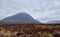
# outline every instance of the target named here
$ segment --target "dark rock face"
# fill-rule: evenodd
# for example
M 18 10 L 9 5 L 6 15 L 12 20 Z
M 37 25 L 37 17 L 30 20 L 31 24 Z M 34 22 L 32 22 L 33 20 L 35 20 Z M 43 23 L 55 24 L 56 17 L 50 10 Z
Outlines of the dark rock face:
M 13 15 L 9 17 L 5 18 L 2 20 L 0 22 L 7 23 L 20 23 L 18 24 L 23 23 L 39 23 L 39 22 L 33 19 L 33 17 L 26 13 L 19 13 L 14 15 Z

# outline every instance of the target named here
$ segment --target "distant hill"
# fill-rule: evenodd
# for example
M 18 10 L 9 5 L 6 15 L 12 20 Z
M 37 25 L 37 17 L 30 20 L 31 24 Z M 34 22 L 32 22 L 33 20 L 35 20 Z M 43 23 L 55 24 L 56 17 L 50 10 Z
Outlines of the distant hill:
M 58 24 L 59 23 L 60 25 L 60 20 L 51 20 L 53 21 L 49 21 L 46 23 L 54 24 Z
M 9 17 L 5 18 L 0 21 L 0 23 L 9 23 L 16 24 L 14 23 L 19 24 L 27 24 L 36 23 L 40 23 L 40 22 L 34 19 L 33 18 L 33 17 L 26 13 L 20 13 L 13 15 Z

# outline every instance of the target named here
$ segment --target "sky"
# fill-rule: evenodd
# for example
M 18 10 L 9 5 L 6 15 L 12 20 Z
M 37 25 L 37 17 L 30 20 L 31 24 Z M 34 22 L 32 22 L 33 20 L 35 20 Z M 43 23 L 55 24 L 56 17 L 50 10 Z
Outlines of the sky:
M 29 14 L 35 19 L 39 20 L 41 22 L 45 23 L 49 21 L 56 20 L 60 20 L 60 0 L 0 0 L 0 20 L 5 18 L 9 16 L 11 16 L 18 13 L 25 12 Z

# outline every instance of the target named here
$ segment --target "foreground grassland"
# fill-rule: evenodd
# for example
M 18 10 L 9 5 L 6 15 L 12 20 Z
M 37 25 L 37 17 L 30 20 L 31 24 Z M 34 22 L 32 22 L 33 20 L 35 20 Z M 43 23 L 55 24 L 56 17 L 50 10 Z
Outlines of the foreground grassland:
M 0 37 L 59 37 L 60 33 L 60 25 L 48 25 L 42 24 L 44 25 L 38 24 L 24 24 L 26 25 L 22 24 L 17 24 L 13 25 L 1 25 L 0 28 Z

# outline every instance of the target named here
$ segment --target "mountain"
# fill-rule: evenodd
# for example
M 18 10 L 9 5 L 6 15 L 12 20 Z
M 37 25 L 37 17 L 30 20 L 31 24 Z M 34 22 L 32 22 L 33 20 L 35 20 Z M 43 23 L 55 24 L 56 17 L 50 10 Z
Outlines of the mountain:
M 60 25 L 60 20 L 51 20 L 53 21 L 49 21 L 46 23 L 54 24 L 58 24 L 59 23 Z
M 26 13 L 19 13 L 14 15 L 13 15 L 9 17 L 5 18 L 0 21 L 0 23 L 7 23 L 18 24 L 28 24 L 35 23 L 39 23 L 37 20 L 33 19 L 33 17 Z

